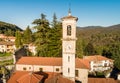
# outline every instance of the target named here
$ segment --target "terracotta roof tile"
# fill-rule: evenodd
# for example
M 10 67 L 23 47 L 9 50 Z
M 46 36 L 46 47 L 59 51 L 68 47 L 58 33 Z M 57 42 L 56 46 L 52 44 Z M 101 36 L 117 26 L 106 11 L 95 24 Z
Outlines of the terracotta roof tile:
M 57 83 L 75 83 L 75 82 L 69 79 L 65 78 L 61 76 L 60 76 L 57 81 Z
M 87 60 L 76 58 L 76 68 L 81 68 L 86 69 L 90 69 L 90 65 L 88 60 Z
M 52 66 L 62 66 L 62 58 L 50 57 L 22 57 L 21 60 L 20 58 L 16 64 L 22 64 L 35 65 L 39 65 Z M 76 62 L 76 68 L 82 68 L 85 69 L 83 68 L 88 69 L 90 68 L 89 63 L 89 61 L 87 60 L 76 58 L 75 64 Z
M 39 83 L 43 78 L 43 76 L 33 73 L 29 72 L 31 73 L 28 73 L 21 77 L 16 81 L 19 83 Z
M 103 56 L 99 55 L 93 55 L 91 56 L 85 56 L 84 59 L 86 59 L 90 61 L 97 61 L 108 60 L 113 61 L 113 60 Z
M 21 60 L 20 58 L 16 64 L 24 64 L 37 65 L 48 65 L 57 66 L 61 66 L 62 64 L 62 58 L 48 57 L 22 57 Z
M 61 20 L 68 19 L 75 19 L 77 22 L 78 18 L 70 15 L 71 16 L 67 15 L 69 16 L 66 16 L 62 18 L 61 19 Z
M 14 73 L 13 74 L 10 79 L 9 79 L 7 83 L 28 83 L 30 80 L 30 83 L 37 83 L 41 81 L 43 77 L 44 76 L 42 76 L 38 74 L 25 71 L 17 71 Z
M 57 75 L 53 75 L 52 77 L 48 77 L 45 81 L 45 83 L 75 83 L 75 82 L 67 78 L 66 78 L 59 74 L 55 74 Z
M 88 83 L 117 83 L 117 81 L 112 78 L 88 78 Z

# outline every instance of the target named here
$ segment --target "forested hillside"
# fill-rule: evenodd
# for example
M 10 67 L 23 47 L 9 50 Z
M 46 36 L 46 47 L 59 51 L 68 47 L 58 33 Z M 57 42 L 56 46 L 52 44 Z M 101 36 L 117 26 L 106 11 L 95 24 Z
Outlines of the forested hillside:
M 77 28 L 77 39 L 78 37 L 77 46 L 77 56 L 80 57 L 87 56 L 91 55 L 98 54 L 105 56 L 109 58 L 111 58 L 115 60 L 115 65 L 120 68 L 120 60 L 119 62 L 120 58 L 120 24 L 116 25 L 115 25 L 107 27 L 93 26 L 85 27 L 81 27 Z
M 4 34 L 10 36 L 15 36 L 15 33 L 18 29 L 18 31 L 22 31 L 22 29 L 17 26 L 13 24 L 8 23 L 0 21 L 0 34 Z

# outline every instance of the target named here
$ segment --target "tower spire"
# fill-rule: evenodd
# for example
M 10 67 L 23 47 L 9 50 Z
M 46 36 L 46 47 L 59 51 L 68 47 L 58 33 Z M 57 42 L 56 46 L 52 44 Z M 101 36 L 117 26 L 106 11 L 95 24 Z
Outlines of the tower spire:
M 68 16 L 71 16 L 71 4 L 69 2 L 69 5 Z

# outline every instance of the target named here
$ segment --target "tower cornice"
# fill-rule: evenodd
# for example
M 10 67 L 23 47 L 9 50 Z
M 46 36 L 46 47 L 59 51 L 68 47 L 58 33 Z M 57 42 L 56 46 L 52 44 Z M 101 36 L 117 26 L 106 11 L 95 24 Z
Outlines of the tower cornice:
M 62 40 L 67 41 L 76 41 L 78 39 L 76 38 L 62 38 Z
M 71 16 L 67 15 L 69 16 L 66 16 L 60 19 L 63 21 L 64 20 L 76 20 L 77 22 L 78 18 L 70 15 Z

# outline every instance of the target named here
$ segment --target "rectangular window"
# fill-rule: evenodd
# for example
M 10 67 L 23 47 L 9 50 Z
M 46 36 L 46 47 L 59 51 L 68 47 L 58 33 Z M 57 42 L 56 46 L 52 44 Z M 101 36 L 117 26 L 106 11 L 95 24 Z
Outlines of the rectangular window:
M 68 68 L 68 73 L 70 73 L 70 68 Z
M 68 56 L 68 62 L 70 62 L 70 56 Z
M 43 71 L 43 68 L 39 68 L 39 71 Z
M 79 71 L 77 70 L 75 70 L 75 76 L 78 77 L 79 75 Z
M 23 67 L 23 70 L 26 70 L 26 67 Z
M 59 68 L 56 68 L 56 71 L 59 71 Z
M 28 68 L 31 69 L 31 67 Z

